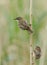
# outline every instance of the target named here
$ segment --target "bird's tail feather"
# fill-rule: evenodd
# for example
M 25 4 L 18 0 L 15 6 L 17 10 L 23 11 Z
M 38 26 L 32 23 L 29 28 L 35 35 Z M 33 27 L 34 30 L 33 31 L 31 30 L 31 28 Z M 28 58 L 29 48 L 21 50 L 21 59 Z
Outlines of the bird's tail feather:
M 27 30 L 31 33 L 33 33 L 33 30 L 29 29 Z

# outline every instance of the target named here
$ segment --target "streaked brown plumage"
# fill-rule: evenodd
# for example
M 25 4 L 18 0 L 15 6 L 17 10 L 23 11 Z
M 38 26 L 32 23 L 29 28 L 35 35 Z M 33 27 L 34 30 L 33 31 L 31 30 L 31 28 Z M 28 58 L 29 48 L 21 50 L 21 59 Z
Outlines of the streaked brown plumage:
M 22 30 L 26 30 L 32 33 L 34 32 L 32 31 L 29 24 L 21 17 L 18 17 L 13 20 L 18 20 L 18 24 L 19 26 Z
M 41 48 L 38 46 L 37 45 L 34 51 L 35 55 L 35 58 L 38 59 L 41 57 Z

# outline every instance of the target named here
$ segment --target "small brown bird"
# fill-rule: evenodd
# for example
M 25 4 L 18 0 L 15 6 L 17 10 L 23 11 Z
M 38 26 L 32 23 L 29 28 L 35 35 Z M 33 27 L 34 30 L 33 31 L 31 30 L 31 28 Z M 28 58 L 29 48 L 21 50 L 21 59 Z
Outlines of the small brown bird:
M 41 57 L 41 48 L 38 46 L 37 45 L 34 51 L 35 55 L 35 58 L 38 59 Z
M 33 33 L 33 32 L 30 27 L 31 25 L 26 22 L 22 17 L 18 17 L 13 20 L 18 20 L 18 24 L 19 26 L 22 30 L 26 30 L 32 33 Z

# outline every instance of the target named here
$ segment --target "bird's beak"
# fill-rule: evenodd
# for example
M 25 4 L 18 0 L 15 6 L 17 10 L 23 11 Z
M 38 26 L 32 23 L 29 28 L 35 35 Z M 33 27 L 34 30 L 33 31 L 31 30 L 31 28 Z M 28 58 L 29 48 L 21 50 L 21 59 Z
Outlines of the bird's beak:
M 18 20 L 16 18 L 12 20 Z
M 13 19 L 13 20 L 17 20 L 15 19 L 17 18 Z
M 19 20 L 18 16 L 15 20 Z

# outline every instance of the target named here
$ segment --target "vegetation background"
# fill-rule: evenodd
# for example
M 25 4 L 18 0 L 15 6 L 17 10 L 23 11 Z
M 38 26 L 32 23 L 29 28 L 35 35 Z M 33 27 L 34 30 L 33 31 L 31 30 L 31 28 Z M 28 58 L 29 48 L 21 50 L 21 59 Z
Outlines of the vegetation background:
M 35 46 L 40 46 L 41 48 L 42 53 L 41 54 L 41 58 L 39 60 L 35 60 L 35 65 L 47 65 L 47 0 L 32 0 L 32 15 L 33 13 L 32 20 L 32 24 L 34 31 L 34 33 L 32 37 L 33 44 L 33 48 L 37 47 Z
M 29 65 L 30 63 L 30 57 L 29 44 L 30 44 L 29 41 L 29 35 L 27 31 L 22 31 L 24 30 L 19 29 L 18 24 L 17 22 L 13 20 L 15 18 L 19 16 L 21 16 L 28 21 L 29 24 L 29 17 L 30 19 L 29 15 L 30 11 L 29 13 L 30 10 L 29 7 L 30 9 L 29 5 L 30 7 L 29 2 L 31 1 L 27 0 L 19 0 L 21 1 L 17 0 L 0 0 L 0 49 L 1 47 L 0 54 L 0 65 Z
M 30 0 L 19 0 L 21 1 L 17 0 L 0 0 L 0 65 L 29 65 L 30 63 L 30 51 L 29 46 L 30 48 L 30 42 L 29 44 L 30 37 L 27 31 L 22 31 L 24 30 L 19 29 L 18 24 L 17 22 L 13 20 L 15 18 L 19 16 L 21 16 L 25 18 L 28 22 L 29 24 L 30 20 L 30 14 L 29 16 L 30 12 Z M 34 32 L 32 36 L 33 47 L 34 49 L 37 45 L 41 47 L 42 53 L 40 60 L 35 60 L 35 65 L 47 65 L 47 0 L 32 0 L 32 27 L 34 31 Z

